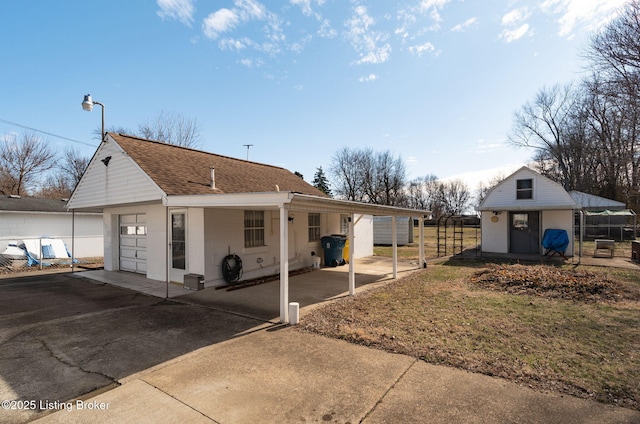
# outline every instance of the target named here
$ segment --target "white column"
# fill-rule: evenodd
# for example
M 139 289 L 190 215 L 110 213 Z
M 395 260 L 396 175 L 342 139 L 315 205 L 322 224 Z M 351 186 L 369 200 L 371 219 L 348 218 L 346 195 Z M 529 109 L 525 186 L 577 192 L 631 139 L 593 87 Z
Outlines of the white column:
M 355 225 L 354 220 L 354 216 L 353 212 L 350 216 L 348 228 L 348 236 L 349 248 L 348 252 L 349 258 L 349 293 L 351 296 L 355 295 L 355 281 L 354 258 L 354 229 Z
M 279 207 L 280 217 L 280 323 L 288 323 L 289 319 L 288 302 L 289 304 L 288 269 L 289 266 L 288 261 L 288 211 L 283 205 Z
M 424 215 L 420 215 L 419 218 L 419 267 L 423 267 L 425 263 L 424 239 Z
M 392 242 L 393 270 L 393 278 L 396 279 L 397 277 L 397 239 L 396 216 L 392 216 Z

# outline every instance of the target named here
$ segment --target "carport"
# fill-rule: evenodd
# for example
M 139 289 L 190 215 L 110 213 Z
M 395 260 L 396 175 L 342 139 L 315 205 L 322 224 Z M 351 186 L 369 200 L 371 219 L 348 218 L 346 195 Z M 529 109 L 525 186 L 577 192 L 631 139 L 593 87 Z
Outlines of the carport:
M 238 195 L 198 196 L 169 196 L 162 200 L 168 210 L 172 207 L 195 207 L 206 208 L 211 207 L 235 209 L 258 208 L 264 210 L 278 210 L 280 218 L 279 238 L 280 258 L 286 258 L 280 261 L 280 290 L 279 299 L 280 319 L 282 323 L 289 323 L 289 241 L 288 215 L 290 211 L 345 214 L 349 216 L 348 240 L 349 244 L 349 257 L 352 258 L 355 245 L 354 230 L 356 215 L 390 216 L 392 220 L 392 260 L 390 265 L 392 278 L 396 279 L 398 274 L 396 217 L 403 216 L 417 218 L 419 223 L 419 266 L 425 263 L 424 250 L 424 217 L 430 213 L 428 211 L 334 199 L 290 192 L 275 192 L 271 193 L 245 193 Z M 356 291 L 356 269 L 354 261 L 349 261 L 348 268 L 348 295 L 354 295 Z M 167 277 L 167 291 L 169 286 L 169 281 Z
M 279 321 L 279 280 L 273 280 L 262 283 L 248 286 L 232 286 L 224 288 L 207 287 L 203 290 L 197 291 L 188 290 L 178 285 L 171 284 L 169 294 L 170 299 L 186 303 L 200 305 L 205 307 L 267 321 Z M 339 266 L 316 269 L 289 277 L 289 296 L 291 300 L 297 302 L 302 308 L 349 295 L 348 287 L 349 273 L 349 266 Z M 100 270 L 78 272 L 77 276 L 137 291 L 160 298 L 165 297 L 165 287 L 157 281 L 147 279 L 143 276 L 126 272 L 112 272 Z M 368 257 L 354 260 L 354 268 L 359 269 L 356 274 L 357 288 L 373 287 L 378 284 L 392 279 L 392 259 L 385 257 Z M 412 262 L 399 260 L 396 271 L 400 274 L 419 268 L 415 260 Z

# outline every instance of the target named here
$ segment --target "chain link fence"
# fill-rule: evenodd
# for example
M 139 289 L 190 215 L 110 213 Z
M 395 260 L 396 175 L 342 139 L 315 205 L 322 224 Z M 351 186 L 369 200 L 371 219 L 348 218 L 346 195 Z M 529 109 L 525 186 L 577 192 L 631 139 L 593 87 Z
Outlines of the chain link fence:
M 103 264 L 103 256 L 97 256 L 102 253 L 103 245 L 102 236 L 77 237 L 72 241 L 70 237 L 45 237 L 17 239 L 0 238 L 0 274 L 21 273 L 49 269 L 61 269 L 75 267 L 81 268 L 100 269 Z M 74 255 L 72 249 L 76 250 L 80 255 Z

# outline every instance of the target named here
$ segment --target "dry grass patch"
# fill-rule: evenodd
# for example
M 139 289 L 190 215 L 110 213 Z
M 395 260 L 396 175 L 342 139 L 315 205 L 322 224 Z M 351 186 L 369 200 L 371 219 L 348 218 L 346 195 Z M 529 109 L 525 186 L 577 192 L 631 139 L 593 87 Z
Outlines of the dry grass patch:
M 638 272 L 619 270 L 605 273 L 589 269 L 578 273 L 566 268 L 510 266 L 489 266 L 483 263 L 464 263 L 457 265 L 436 265 L 388 285 L 328 305 L 303 318 L 301 329 L 373 347 L 414 356 L 431 363 L 451 366 L 500 377 L 538 389 L 558 391 L 640 410 L 640 276 Z M 590 282 L 603 282 L 607 289 L 596 296 L 584 287 L 600 287 Z M 520 290 L 507 275 L 530 277 L 521 278 Z M 545 276 L 544 283 L 530 276 Z M 499 275 L 503 282 L 497 282 L 492 276 Z M 572 296 L 568 287 L 574 287 L 576 295 Z M 536 284 L 550 289 L 537 290 Z

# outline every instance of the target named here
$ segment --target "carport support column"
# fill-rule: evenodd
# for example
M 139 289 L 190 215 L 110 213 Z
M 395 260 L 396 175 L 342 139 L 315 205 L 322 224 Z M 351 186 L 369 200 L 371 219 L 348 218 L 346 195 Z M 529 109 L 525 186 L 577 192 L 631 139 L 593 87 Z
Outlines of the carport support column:
M 354 214 L 352 213 L 349 218 L 348 233 L 349 249 L 348 247 L 349 267 L 349 293 L 351 296 L 355 295 L 355 282 L 354 259 L 354 230 L 355 226 L 354 219 Z
M 280 217 L 280 323 L 289 323 L 288 308 L 289 299 L 288 262 L 288 211 L 283 204 L 279 209 Z
M 393 268 L 393 279 L 397 279 L 397 220 L 395 214 L 392 218 L 392 246 Z
M 420 215 L 419 218 L 419 267 L 423 267 L 425 264 L 424 238 L 424 215 Z

